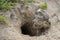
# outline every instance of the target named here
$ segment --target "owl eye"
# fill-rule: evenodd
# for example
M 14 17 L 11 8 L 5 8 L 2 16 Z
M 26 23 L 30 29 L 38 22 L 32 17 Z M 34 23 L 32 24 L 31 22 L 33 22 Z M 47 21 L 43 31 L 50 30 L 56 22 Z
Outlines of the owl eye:
M 39 15 L 42 16 L 43 16 L 42 12 L 39 12 Z

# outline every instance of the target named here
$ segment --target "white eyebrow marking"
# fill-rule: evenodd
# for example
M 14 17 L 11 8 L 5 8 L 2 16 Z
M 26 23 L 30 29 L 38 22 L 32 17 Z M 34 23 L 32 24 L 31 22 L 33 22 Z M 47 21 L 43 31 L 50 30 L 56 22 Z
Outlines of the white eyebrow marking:
M 41 12 L 41 9 L 38 9 L 37 12 Z

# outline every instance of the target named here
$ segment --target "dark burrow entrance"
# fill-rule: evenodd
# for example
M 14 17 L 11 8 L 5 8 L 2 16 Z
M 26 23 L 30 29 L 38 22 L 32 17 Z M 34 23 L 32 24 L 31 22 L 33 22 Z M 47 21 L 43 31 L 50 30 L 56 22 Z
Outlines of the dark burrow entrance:
M 45 29 L 43 28 L 42 27 L 39 31 L 38 29 L 39 33 L 38 34 L 40 35 L 36 35 L 36 32 L 35 35 L 33 34 L 32 33 L 29 29 L 29 27 L 28 29 L 29 25 L 25 24 L 21 27 L 21 30 L 22 34 L 32 36 L 39 36 L 43 34 L 44 36 L 46 33 L 47 31 L 48 33 L 49 27 Z
M 30 33 L 27 27 L 30 27 L 26 25 L 28 24 L 24 24 L 21 28 L 21 30 L 22 34 L 26 35 L 30 35 Z

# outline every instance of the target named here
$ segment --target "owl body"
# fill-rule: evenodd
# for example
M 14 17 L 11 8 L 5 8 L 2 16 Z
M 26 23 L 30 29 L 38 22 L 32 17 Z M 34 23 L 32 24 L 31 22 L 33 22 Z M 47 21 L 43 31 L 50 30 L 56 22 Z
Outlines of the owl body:
M 31 34 L 32 35 L 39 36 L 41 33 L 43 29 L 44 31 L 48 28 L 50 27 L 51 23 L 49 21 L 49 16 L 45 11 L 41 10 L 38 9 L 35 14 L 35 17 L 33 21 L 31 22 L 33 22 L 33 26 L 30 27 L 31 31 L 30 30 Z

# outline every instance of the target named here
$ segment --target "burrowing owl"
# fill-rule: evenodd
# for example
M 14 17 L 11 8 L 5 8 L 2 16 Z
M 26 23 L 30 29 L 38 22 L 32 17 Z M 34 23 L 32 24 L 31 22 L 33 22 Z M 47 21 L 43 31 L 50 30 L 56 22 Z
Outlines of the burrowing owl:
M 32 22 L 33 22 L 33 26 L 30 27 L 31 31 L 31 35 L 38 35 L 36 36 L 41 35 L 39 34 L 43 31 L 41 30 L 44 30 L 50 27 L 51 23 L 49 21 L 49 15 L 43 10 L 42 9 L 38 9 L 37 11 L 36 9 L 35 16 L 35 17 Z

